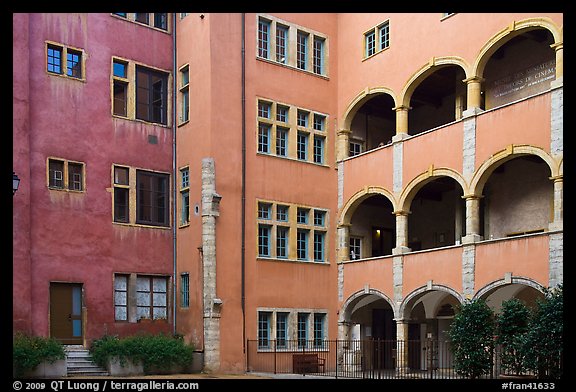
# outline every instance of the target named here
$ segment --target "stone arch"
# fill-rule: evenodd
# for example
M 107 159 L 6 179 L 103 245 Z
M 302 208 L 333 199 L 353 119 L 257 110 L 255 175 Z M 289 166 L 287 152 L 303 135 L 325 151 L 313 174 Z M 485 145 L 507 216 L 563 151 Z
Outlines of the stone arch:
M 528 31 L 540 28 L 546 29 L 550 31 L 554 39 L 554 44 L 561 44 L 563 41 L 563 29 L 559 27 L 548 17 L 540 17 L 526 19 L 519 21 L 514 21 L 508 26 L 490 38 L 480 51 L 472 67 L 471 76 L 476 76 L 480 77 L 484 74 L 484 69 L 489 60 L 496 51 L 504 44 L 513 38 Z
M 423 286 L 414 290 L 404 298 L 398 308 L 397 318 L 402 319 L 406 319 L 410 317 L 406 313 L 408 305 L 415 299 L 428 292 L 436 291 L 440 291 L 445 292 L 451 295 L 457 299 L 460 304 L 464 302 L 464 299 L 460 293 L 453 289 L 447 286 L 443 285 L 435 284 Z
M 535 289 L 542 293 L 546 292 L 545 291 L 545 287 L 539 283 L 532 279 L 524 277 L 511 277 L 511 280 L 508 282 L 504 279 L 497 280 L 486 285 L 474 294 L 473 299 L 477 299 L 481 298 L 487 294 L 495 289 L 511 284 L 518 284 L 527 286 Z
M 365 200 L 370 197 L 374 195 L 381 195 L 387 198 L 391 203 L 395 211 L 397 202 L 395 197 L 393 193 L 382 187 L 378 186 L 368 186 L 363 189 L 355 193 L 346 203 L 343 207 L 340 214 L 339 225 L 350 224 L 351 219 L 358 206 Z
M 394 92 L 390 89 L 386 87 L 378 87 L 368 88 L 368 87 L 360 92 L 350 103 L 346 109 L 343 116 L 341 120 L 341 125 L 340 129 L 350 130 L 353 118 L 357 112 L 362 106 L 366 102 L 377 95 L 386 94 L 391 96 L 393 100 L 395 105 L 397 106 L 397 98 Z
M 435 168 L 432 164 L 427 171 L 419 175 L 407 184 L 407 186 L 403 189 L 398 202 L 399 211 L 409 211 L 412 200 L 421 188 L 434 179 L 445 176 L 453 179 L 461 186 L 464 196 L 468 193 L 469 186 L 463 176 L 458 172 L 449 168 Z
M 423 66 L 411 76 L 400 93 L 398 102 L 402 105 L 400 106 L 409 107 L 412 94 L 421 82 L 425 79 L 432 73 L 436 71 L 436 67 L 447 65 L 455 65 L 461 67 L 464 71 L 467 79 L 469 76 L 470 70 L 470 66 L 463 58 L 456 56 L 446 56 L 444 57 L 432 57 L 429 62 L 429 63 Z
M 381 291 L 376 289 L 370 288 L 368 291 L 362 290 L 357 291 L 348 297 L 348 299 L 342 304 L 341 309 L 339 315 L 338 322 L 342 323 L 350 320 L 350 306 L 363 297 L 367 295 L 374 295 L 379 297 L 385 300 L 390 306 L 393 310 L 396 318 L 397 312 L 397 308 L 393 300 Z
M 560 169 L 559 165 L 553 157 L 541 148 L 529 145 L 510 145 L 505 149 L 494 154 L 488 159 L 481 164 L 475 172 L 470 183 L 470 194 L 479 196 L 481 195 L 485 184 L 494 170 L 502 164 L 510 160 L 523 155 L 535 155 L 541 158 L 549 167 L 552 177 L 558 176 Z

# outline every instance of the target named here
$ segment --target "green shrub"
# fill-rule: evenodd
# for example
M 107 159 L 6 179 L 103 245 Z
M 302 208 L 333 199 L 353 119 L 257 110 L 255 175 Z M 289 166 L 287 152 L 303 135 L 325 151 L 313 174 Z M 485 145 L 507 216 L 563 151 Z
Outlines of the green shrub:
M 480 299 L 476 299 L 467 301 L 460 306 L 454 318 L 449 331 L 454 359 L 454 367 L 456 372 L 461 375 L 472 379 L 476 379 L 485 374 L 489 374 L 492 367 L 492 359 L 494 342 L 493 338 L 494 334 L 494 313 L 484 300 Z
M 168 335 L 160 334 L 158 335 L 136 335 L 127 337 L 120 339 L 118 337 L 106 336 L 93 342 L 90 349 L 91 354 L 94 361 L 101 366 L 106 366 L 106 363 L 113 357 L 117 357 L 123 366 L 128 359 L 134 363 L 142 363 L 145 373 L 149 373 L 155 371 L 167 371 L 174 366 L 180 366 L 185 367 L 189 366 L 192 360 L 194 348 L 190 345 L 185 344 L 183 339 Z
M 496 318 L 496 327 L 497 333 L 496 344 L 501 345 L 501 365 L 503 370 L 518 375 L 522 374 L 526 371 L 525 358 L 525 352 L 524 348 L 526 335 L 531 314 L 529 309 L 523 302 L 516 298 L 513 298 L 502 302 L 502 309 Z
M 66 355 L 62 344 L 53 338 L 49 338 L 36 336 L 31 336 L 21 333 L 15 333 L 13 340 L 13 365 L 16 377 L 21 377 L 28 371 L 34 370 L 40 363 L 44 362 L 53 363 L 58 360 L 65 359 Z

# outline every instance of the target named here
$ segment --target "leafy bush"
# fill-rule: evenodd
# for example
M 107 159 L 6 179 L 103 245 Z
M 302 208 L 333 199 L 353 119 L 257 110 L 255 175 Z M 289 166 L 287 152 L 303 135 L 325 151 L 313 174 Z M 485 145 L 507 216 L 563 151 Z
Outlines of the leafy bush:
M 563 338 L 563 286 L 561 285 L 556 288 L 546 290 L 544 299 L 537 300 L 537 308 L 530 320 L 525 340 L 525 362 L 528 369 L 537 373 L 539 378 L 562 378 Z
M 58 360 L 65 359 L 66 355 L 62 344 L 53 338 L 49 338 L 36 336 L 31 336 L 21 333 L 15 333 L 13 340 L 13 364 L 16 376 L 21 377 L 28 371 L 34 370 L 40 363 L 44 362 L 53 363 Z
M 523 302 L 516 298 L 511 299 L 503 302 L 501 311 L 496 318 L 496 329 L 497 333 L 496 344 L 501 345 L 501 365 L 503 370 L 511 372 L 516 375 L 524 373 L 527 369 L 525 363 L 525 340 L 531 315 L 529 309 Z
M 155 371 L 167 371 L 174 366 L 180 366 L 185 367 L 191 364 L 193 355 L 194 347 L 184 343 L 183 339 L 162 334 L 157 335 L 136 335 L 127 337 L 120 339 L 114 336 L 106 336 L 93 342 L 90 349 L 93 360 L 98 364 L 105 367 L 108 361 L 113 357 L 117 357 L 122 365 L 126 364 L 127 360 L 137 363 L 142 363 L 145 373 L 149 373 Z
M 454 367 L 456 372 L 461 375 L 473 379 L 479 378 L 481 375 L 490 373 L 492 366 L 492 359 L 494 340 L 494 313 L 482 298 L 481 299 L 469 300 L 460 305 L 452 323 L 449 332 L 454 360 Z

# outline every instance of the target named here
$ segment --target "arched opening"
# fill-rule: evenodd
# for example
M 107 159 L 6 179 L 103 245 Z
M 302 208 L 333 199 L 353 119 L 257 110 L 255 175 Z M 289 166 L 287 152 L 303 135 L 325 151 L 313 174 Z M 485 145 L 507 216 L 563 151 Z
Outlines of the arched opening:
M 350 221 L 351 224 L 349 234 L 350 260 L 391 255 L 393 249 L 396 245 L 396 241 L 395 216 L 392 214 L 393 208 L 391 201 L 386 197 L 380 194 L 376 194 L 364 199 L 354 212 Z
M 484 238 L 489 239 L 502 238 L 546 231 L 552 219 L 554 196 L 554 190 L 553 183 L 549 178 L 551 174 L 549 166 L 539 157 L 534 155 L 523 155 L 511 159 L 501 164 L 494 169 L 485 184 L 482 193 L 484 197 L 480 201 L 481 224 L 483 228 Z
M 396 365 L 394 354 L 396 347 L 396 323 L 394 319 L 394 312 L 389 302 L 380 295 L 371 293 L 360 295 L 351 301 L 345 309 L 346 319 L 349 326 L 348 336 L 351 343 L 348 349 L 348 355 L 355 359 L 353 364 L 349 359 L 348 363 L 360 366 L 364 369 L 393 369 Z
M 549 30 L 542 28 L 535 28 L 513 37 L 497 49 L 486 63 L 483 74 L 484 81 L 483 96 L 484 104 L 482 108 L 487 110 L 511 102 L 548 90 L 551 82 L 556 78 L 556 62 L 555 51 L 550 47 L 554 42 L 554 37 Z
M 453 245 L 460 241 L 465 232 L 465 202 L 462 198 L 463 192 L 461 187 L 452 177 L 441 176 L 427 183 L 417 192 L 410 205 L 410 213 L 408 217 L 408 247 L 415 251 Z
M 407 364 L 410 369 L 417 370 L 433 370 L 450 368 L 452 363 L 452 356 L 449 345 L 449 337 L 448 332 L 455 314 L 455 310 L 460 303 L 459 299 L 449 292 L 443 290 L 434 289 L 424 291 L 410 298 L 404 308 L 404 317 L 408 324 L 408 340 L 407 344 L 408 352 Z
M 350 147 L 349 156 L 353 156 L 390 143 L 396 131 L 396 118 L 393 109 L 395 105 L 392 97 L 387 94 L 379 94 L 374 97 L 366 101 L 358 110 L 354 116 L 351 123 Z
M 415 135 L 462 118 L 462 113 L 466 109 L 467 93 L 466 84 L 462 81 L 466 78 L 464 70 L 460 67 L 455 65 L 446 65 L 442 66 L 438 66 L 436 70 L 428 75 L 416 88 L 412 94 L 410 99 L 409 124 L 409 135 Z
M 516 298 L 523 302 L 526 306 L 532 310 L 535 310 L 537 305 L 537 301 L 544 298 L 543 292 L 534 287 L 529 286 L 523 283 L 515 283 L 513 279 L 512 283 L 506 284 L 503 283 L 485 291 L 480 297 L 486 300 L 486 302 L 493 310 L 497 314 L 501 313 L 502 304 L 504 301 Z

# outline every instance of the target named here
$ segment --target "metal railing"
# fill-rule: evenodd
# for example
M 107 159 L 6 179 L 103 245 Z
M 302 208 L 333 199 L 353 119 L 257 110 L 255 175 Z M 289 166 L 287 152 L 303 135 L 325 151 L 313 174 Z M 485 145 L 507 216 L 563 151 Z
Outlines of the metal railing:
M 428 340 L 371 340 L 325 340 L 321 341 L 307 340 L 271 340 L 265 341 L 247 340 L 247 371 L 265 373 L 315 375 L 338 378 L 403 379 L 450 379 L 463 378 L 454 369 L 453 355 L 448 341 Z M 490 372 L 481 378 L 497 378 L 506 372 L 502 370 L 500 351 L 498 347 L 493 350 L 493 364 Z

